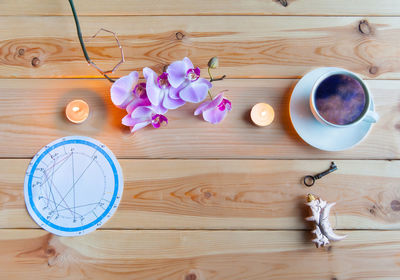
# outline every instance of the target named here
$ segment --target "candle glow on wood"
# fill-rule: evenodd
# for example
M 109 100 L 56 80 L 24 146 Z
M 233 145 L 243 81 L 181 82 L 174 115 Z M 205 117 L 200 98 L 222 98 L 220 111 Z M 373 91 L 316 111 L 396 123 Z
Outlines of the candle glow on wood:
M 68 104 L 66 108 L 66 116 L 71 122 L 76 123 L 81 123 L 85 121 L 88 117 L 89 113 L 89 107 L 87 103 L 85 101 L 81 100 L 74 100 L 69 103 Z
M 255 124 L 259 126 L 267 126 L 272 123 L 273 120 L 275 115 L 274 110 L 269 104 L 263 103 L 259 103 L 255 105 L 254 105 L 251 111 L 251 118 L 254 123 Z

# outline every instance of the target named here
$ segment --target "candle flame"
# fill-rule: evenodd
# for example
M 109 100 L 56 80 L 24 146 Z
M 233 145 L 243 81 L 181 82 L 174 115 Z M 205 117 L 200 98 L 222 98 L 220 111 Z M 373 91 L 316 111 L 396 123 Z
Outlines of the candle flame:
M 76 123 L 81 123 L 87 119 L 89 114 L 89 107 L 87 103 L 85 101 L 81 100 L 74 100 L 70 102 L 69 102 L 65 110 L 66 116 L 71 122 Z
M 272 123 L 273 120 L 275 115 L 274 110 L 269 104 L 263 103 L 259 103 L 255 105 L 254 105 L 251 111 L 250 116 L 252 120 L 256 125 L 261 126 L 266 126 Z

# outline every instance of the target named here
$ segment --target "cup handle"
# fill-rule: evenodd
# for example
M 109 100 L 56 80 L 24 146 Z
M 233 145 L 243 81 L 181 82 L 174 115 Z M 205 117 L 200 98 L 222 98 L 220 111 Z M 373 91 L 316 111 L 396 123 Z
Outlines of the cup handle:
M 375 111 L 371 110 L 369 110 L 365 116 L 363 120 L 369 123 L 375 123 L 379 120 L 379 116 Z

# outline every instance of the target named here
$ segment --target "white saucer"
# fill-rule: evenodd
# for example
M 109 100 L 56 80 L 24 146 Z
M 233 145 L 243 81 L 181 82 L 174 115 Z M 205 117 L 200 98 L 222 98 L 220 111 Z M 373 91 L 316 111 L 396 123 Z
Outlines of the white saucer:
M 337 128 L 324 125 L 315 119 L 310 109 L 309 101 L 311 90 L 314 84 L 321 75 L 333 70 L 341 70 L 340 68 L 330 67 L 322 67 L 314 70 L 308 73 L 299 80 L 292 93 L 290 101 L 290 115 L 291 121 L 296 131 L 302 139 L 310 145 L 321 150 L 330 151 L 339 151 L 348 149 L 360 143 L 367 135 L 372 128 L 372 124 L 367 122 L 363 121 L 356 125 L 345 128 Z M 371 102 L 370 109 L 374 109 L 374 104 L 371 97 Z

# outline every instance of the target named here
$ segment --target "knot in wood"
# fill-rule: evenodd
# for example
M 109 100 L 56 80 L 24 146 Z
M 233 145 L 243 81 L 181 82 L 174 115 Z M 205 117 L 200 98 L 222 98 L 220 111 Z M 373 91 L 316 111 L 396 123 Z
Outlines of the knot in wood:
M 17 49 L 19 50 L 17 51 L 19 56 L 20 56 L 24 55 L 25 51 L 22 47 L 21 49 Z
M 195 274 L 191 273 L 187 275 L 186 274 L 185 280 L 196 280 L 197 278 L 197 276 Z
M 46 255 L 49 257 L 55 256 L 56 254 L 56 250 L 54 248 L 50 247 L 49 246 L 46 250 Z
M 400 201 L 398 200 L 394 200 L 392 201 L 391 202 L 391 207 L 393 211 L 400 211 Z
M 278 0 L 278 1 L 282 6 L 287 7 L 288 5 L 288 4 L 287 0 Z
M 372 30 L 367 20 L 361 20 L 359 24 L 359 29 L 360 33 L 367 35 L 371 34 Z
M 377 74 L 378 72 L 378 67 L 374 66 L 371 66 L 369 69 L 369 73 L 373 75 Z
M 31 62 L 32 66 L 37 67 L 38 67 L 40 63 L 40 59 L 38 57 L 34 57 Z
M 181 32 L 177 32 L 175 35 L 177 40 L 181 40 L 186 36 Z

